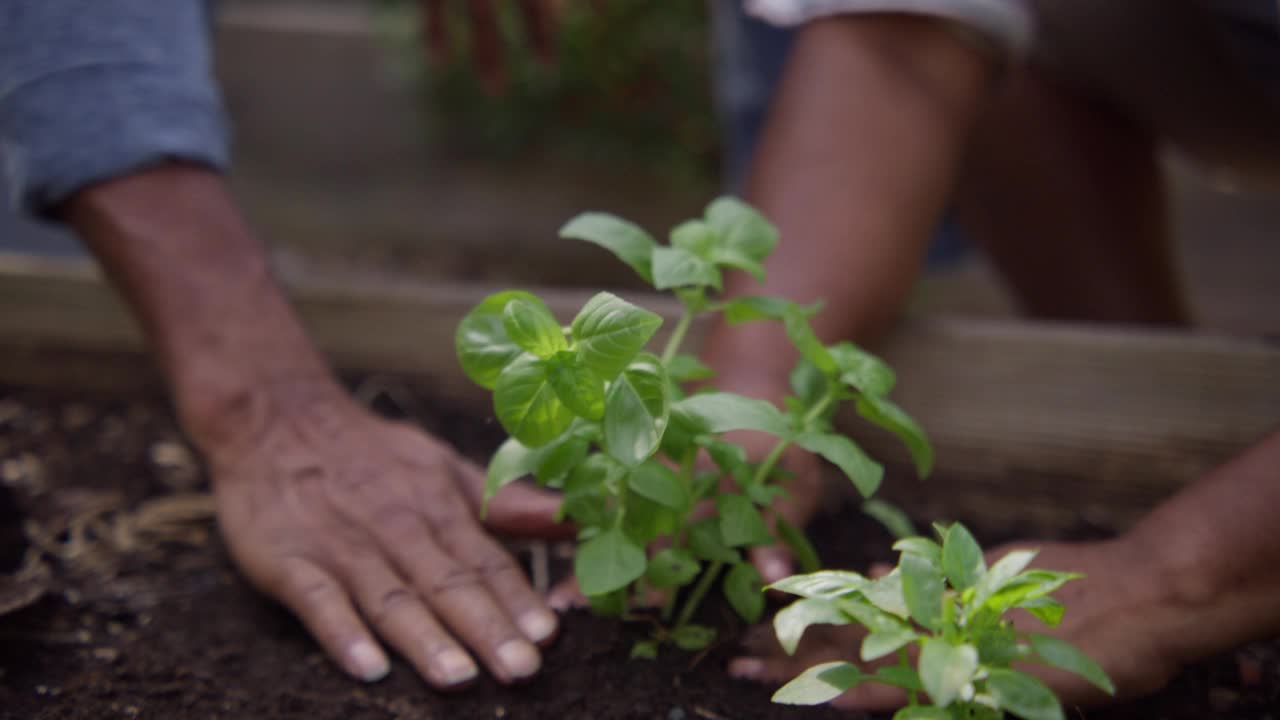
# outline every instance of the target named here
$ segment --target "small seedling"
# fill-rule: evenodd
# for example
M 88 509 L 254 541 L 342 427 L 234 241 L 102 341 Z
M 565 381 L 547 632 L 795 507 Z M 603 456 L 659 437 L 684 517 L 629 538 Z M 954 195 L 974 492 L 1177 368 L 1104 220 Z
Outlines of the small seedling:
M 1066 608 L 1050 594 L 1079 574 L 1027 568 L 1036 551 L 1014 550 L 988 568 L 982 550 L 967 529 L 958 523 L 948 526 L 934 525 L 939 541 L 917 536 L 900 540 L 893 547 L 901 553 L 899 564 L 891 573 L 874 581 L 853 572 L 829 570 L 786 578 L 770 587 L 802 597 L 774 617 L 777 638 L 786 651 L 793 654 L 805 629 L 814 624 L 861 624 L 868 632 L 861 644 L 860 659 L 868 663 L 898 653 L 898 662 L 869 673 L 849 662 L 829 662 L 813 666 L 778 690 L 773 699 L 780 703 L 810 705 L 826 702 L 864 682 L 877 682 L 906 690 L 910 703 L 895 714 L 893 720 L 999 720 L 1006 712 L 1027 720 L 1063 720 L 1061 702 L 1041 680 L 1010 668 L 1014 661 L 1036 661 L 1077 674 L 1107 693 L 1115 694 L 1113 683 L 1095 662 L 1069 643 L 1050 636 L 1016 631 L 1004 616 L 1012 609 L 1022 608 L 1050 627 L 1058 625 Z M 908 648 L 914 644 L 920 652 L 914 668 Z M 922 692 L 932 704 L 921 704 Z
M 707 646 L 715 638 L 713 630 L 690 623 L 701 601 L 718 580 L 730 604 L 745 621 L 758 622 L 765 608 L 761 577 L 743 555 L 743 549 L 776 541 L 761 511 L 783 495 L 786 476 L 776 465 L 791 444 L 819 454 L 841 469 L 864 496 L 871 497 L 881 482 L 884 469 L 848 438 L 833 431 L 831 420 L 840 402 L 852 401 L 861 416 L 901 437 L 921 475 L 929 473 L 933 453 L 920 427 L 888 398 L 896 376 L 881 360 L 848 342 L 828 346 L 819 341 L 808 320 L 819 309 L 768 296 L 718 299 L 724 270 L 743 270 L 763 280 L 763 262 L 777 245 L 777 231 L 756 210 L 730 197 L 710 203 L 703 216 L 673 228 L 668 246 L 656 243 L 642 228 L 611 215 L 587 212 L 563 226 L 560 236 L 588 241 L 611 251 L 657 290 L 674 292 L 684 309 L 658 355 L 644 350 L 660 329 L 661 317 L 605 291 L 593 296 L 566 327 L 537 296 L 516 289 L 489 296 L 462 320 L 456 335 L 457 354 L 468 377 L 493 392 L 494 414 L 510 436 L 489 462 L 485 501 L 505 485 L 527 474 L 563 493 L 562 512 L 581 528 L 574 569 L 580 588 L 597 611 L 628 616 L 651 590 L 667 596 L 653 639 L 636 645 L 634 656 L 653 657 L 663 641 L 691 650 Z M 791 377 L 794 392 L 783 410 L 766 401 L 710 389 L 713 371 L 680 349 L 696 317 L 720 311 L 730 323 L 764 320 L 780 322 L 802 357 Z M 819 568 L 816 553 L 801 531 L 778 519 L 775 538 L 789 546 L 806 572 Z M 723 434 L 739 430 L 760 431 L 778 438 L 765 458 L 752 458 Z M 695 520 L 695 504 L 713 503 L 716 515 Z M 664 548 L 649 558 L 645 548 L 660 539 Z M 696 394 L 685 391 L 689 383 L 701 383 Z M 704 470 L 703 457 L 716 469 Z

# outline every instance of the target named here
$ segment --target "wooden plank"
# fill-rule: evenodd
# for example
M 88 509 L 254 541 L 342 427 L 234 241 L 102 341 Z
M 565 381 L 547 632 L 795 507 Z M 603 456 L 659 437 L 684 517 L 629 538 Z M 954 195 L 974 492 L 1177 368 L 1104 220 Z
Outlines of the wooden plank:
M 1049 526 L 1081 522 L 1118 526 L 1280 425 L 1280 347 L 1257 340 L 1210 335 L 1033 325 L 1013 322 L 918 318 L 905 323 L 883 350 L 901 378 L 894 397 L 928 429 L 938 449 L 940 476 L 923 484 L 898 471 L 887 487 L 889 496 L 930 516 L 1004 517 L 1032 514 Z M 298 309 L 322 349 L 343 369 L 395 373 L 485 411 L 485 396 L 460 375 L 451 340 L 458 318 L 493 288 L 463 285 L 424 285 L 376 276 L 325 277 L 310 274 L 285 277 Z M 129 316 L 90 266 L 62 261 L 0 258 L 0 348 L 0 382 L 59 382 L 58 365 L 51 357 L 95 358 L 77 377 L 118 374 L 123 382 L 155 383 L 148 365 L 136 362 L 143 344 Z M 847 424 L 872 453 L 903 467 L 906 457 L 893 439 L 850 420 Z M 539 289 L 559 317 L 570 318 L 590 294 L 586 292 Z M 631 297 L 672 319 L 678 308 L 667 298 Z

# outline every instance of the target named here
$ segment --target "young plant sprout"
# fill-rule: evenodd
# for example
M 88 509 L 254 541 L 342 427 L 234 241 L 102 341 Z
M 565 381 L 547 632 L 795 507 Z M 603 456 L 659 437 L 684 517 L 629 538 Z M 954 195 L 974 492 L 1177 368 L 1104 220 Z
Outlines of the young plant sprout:
M 981 549 L 968 530 L 958 523 L 948 526 L 934 525 L 939 541 L 917 536 L 900 540 L 893 547 L 901 553 L 897 569 L 875 581 L 849 571 L 824 571 L 785 578 L 770 587 L 802 597 L 774 617 L 777 638 L 787 653 L 794 653 L 804 631 L 812 624 L 861 624 L 867 631 L 859 653 L 864 663 L 897 654 L 899 662 L 868 673 L 849 662 L 827 662 L 810 668 L 777 691 L 773 699 L 780 703 L 810 705 L 826 702 L 864 682 L 878 682 L 906 690 L 910 704 L 894 714 L 894 720 L 987 720 L 1003 718 L 1006 712 L 1027 720 L 1063 720 L 1063 709 L 1053 692 L 1037 678 L 1010 668 L 1013 661 L 1036 661 L 1077 674 L 1105 692 L 1115 694 L 1113 683 L 1096 663 L 1070 644 L 1050 636 L 1016 631 L 1003 615 L 1015 608 L 1023 608 L 1050 627 L 1058 625 L 1066 609 L 1050 594 L 1079 574 L 1026 568 L 1036 554 L 1028 550 L 1011 551 L 988 569 Z M 920 651 L 914 668 L 907 647 L 914 645 Z
M 896 377 L 881 360 L 848 342 L 826 346 L 816 337 L 807 319 L 819 309 L 772 297 L 717 298 L 725 269 L 743 270 L 763 280 L 763 262 L 777 244 L 777 231 L 758 212 L 738 200 L 720 197 L 707 207 L 704 216 L 673 228 L 668 245 L 659 245 L 639 226 L 602 212 L 579 215 L 561 229 L 560 236 L 588 241 L 610 250 L 656 289 L 675 293 L 684 311 L 657 354 L 645 350 L 663 322 L 659 316 L 605 291 L 593 296 L 566 327 L 536 295 L 514 289 L 487 297 L 462 320 L 456 335 L 458 357 L 469 378 L 493 392 L 494 413 L 510 437 L 493 456 L 487 474 L 485 501 L 506 484 L 526 475 L 563 492 L 563 512 L 581 528 L 574 569 L 580 588 L 598 612 L 629 616 L 641 599 L 656 589 L 668 597 L 652 639 L 636 645 L 633 655 L 652 658 L 664 641 L 688 650 L 703 648 L 714 639 L 714 630 L 691 623 L 701 602 L 717 582 L 731 605 L 746 622 L 758 622 L 765 608 L 761 577 L 741 551 L 776 541 L 760 511 L 785 493 L 785 476 L 777 466 L 785 450 L 793 444 L 820 455 L 841 469 L 863 496 L 872 496 L 882 480 L 883 468 L 846 437 L 833 431 L 831 420 L 840 403 L 852 400 L 861 416 L 903 439 L 921 476 L 931 471 L 932 451 L 920 427 L 888 398 Z M 802 357 L 791 377 L 794 392 L 782 410 L 765 401 L 707 388 L 713 371 L 680 350 L 695 317 L 720 312 L 730 322 L 780 321 Z M 791 548 L 804 571 L 818 570 L 817 555 L 801 531 L 778 518 L 775 538 Z M 766 457 L 756 460 L 723 435 L 738 430 L 762 431 L 778 438 Z M 695 521 L 694 507 L 703 501 L 715 505 L 716 515 Z M 645 548 L 659 539 L 665 548 L 648 558 Z M 702 382 L 699 392 L 687 394 L 685 384 Z M 701 470 L 703 455 L 717 470 Z

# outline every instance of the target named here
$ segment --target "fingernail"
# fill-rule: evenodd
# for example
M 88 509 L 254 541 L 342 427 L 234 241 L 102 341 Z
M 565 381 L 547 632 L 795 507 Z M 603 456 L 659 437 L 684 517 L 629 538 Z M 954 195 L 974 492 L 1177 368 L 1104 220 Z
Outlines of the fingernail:
M 348 652 L 349 664 L 354 674 L 366 682 L 375 682 L 384 678 L 390 671 L 390 664 L 388 658 L 381 650 L 371 643 L 366 641 L 360 641 L 351 646 Z
M 525 635 L 531 642 L 539 643 L 550 637 L 555 632 L 557 623 L 553 614 L 543 610 L 533 610 L 526 613 L 518 619 L 518 624 Z
M 469 656 L 461 651 L 451 649 L 440 652 L 436 658 L 437 667 L 445 683 L 449 685 L 457 685 L 474 679 L 478 673 L 478 669 Z
M 505 670 L 515 679 L 521 679 L 529 677 L 536 673 L 540 667 L 540 656 L 534 647 L 526 642 L 518 640 L 512 640 L 498 647 L 496 653 Z
M 728 673 L 732 676 L 747 679 L 754 679 L 760 676 L 764 671 L 765 667 L 763 661 L 757 658 L 738 658 L 731 661 L 728 667 Z

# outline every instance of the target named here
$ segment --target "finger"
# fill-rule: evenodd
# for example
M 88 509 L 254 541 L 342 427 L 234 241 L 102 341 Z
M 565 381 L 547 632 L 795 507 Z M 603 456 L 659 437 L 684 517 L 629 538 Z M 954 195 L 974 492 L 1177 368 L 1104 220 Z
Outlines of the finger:
M 546 0 L 520 0 L 519 5 L 529 44 L 537 57 L 545 63 L 550 64 L 555 61 L 555 51 L 552 39 L 552 21 L 550 16 L 554 9 L 550 7 Z
M 446 23 L 446 14 L 445 7 L 447 0 L 421 0 L 423 31 L 423 35 L 426 41 L 428 60 L 435 64 L 444 65 L 449 61 L 451 48 Z
M 558 627 L 556 616 L 531 587 L 524 573 L 508 553 L 503 550 L 494 540 L 473 523 L 459 523 L 457 529 L 440 537 L 440 542 L 445 552 L 476 571 L 490 590 L 492 595 L 514 621 L 526 638 L 533 643 L 546 643 L 552 639 Z
M 748 554 L 750 560 L 760 574 L 765 585 L 775 583 L 794 573 L 794 562 L 790 552 L 785 547 L 775 545 L 752 548 Z
M 548 605 L 560 613 L 577 608 L 585 608 L 589 606 L 589 602 L 587 598 L 581 591 L 576 577 L 571 577 L 556 584 L 548 594 Z
M 576 532 L 572 524 L 555 520 L 563 498 L 558 494 L 520 483 L 505 486 L 490 500 L 484 520 L 486 526 L 495 530 L 521 536 L 548 539 L 565 539 L 574 537 Z M 485 480 L 485 473 L 468 460 L 458 458 L 453 463 L 460 477 L 459 485 L 474 513 L 478 515 L 482 504 Z
M 386 676 L 390 670 L 389 660 L 359 618 L 342 587 L 332 576 L 306 561 L 295 561 L 287 565 L 271 592 L 299 618 L 329 655 L 351 675 L 367 682 L 374 682 Z
M 438 688 L 454 687 L 473 680 L 477 675 L 478 669 L 470 657 L 441 626 L 427 609 L 418 594 L 379 557 L 372 553 L 364 553 L 353 557 L 344 569 L 344 576 L 363 615 L 394 648 L 412 663 L 422 677 Z
M 378 513 L 371 525 L 380 543 L 388 552 L 399 571 L 410 579 L 428 607 L 454 635 L 479 656 L 483 663 L 499 681 L 506 683 L 531 676 L 539 669 L 541 662 L 538 652 L 516 627 L 504 609 L 495 601 L 477 569 L 469 567 L 445 551 L 438 541 L 476 525 L 469 510 L 456 492 L 437 493 L 430 501 L 420 505 L 421 514 L 411 507 L 393 506 Z
M 468 9 L 470 17 L 471 43 L 472 57 L 479 71 L 486 90 L 495 96 L 505 91 L 506 79 L 500 29 L 492 0 L 468 0 Z

